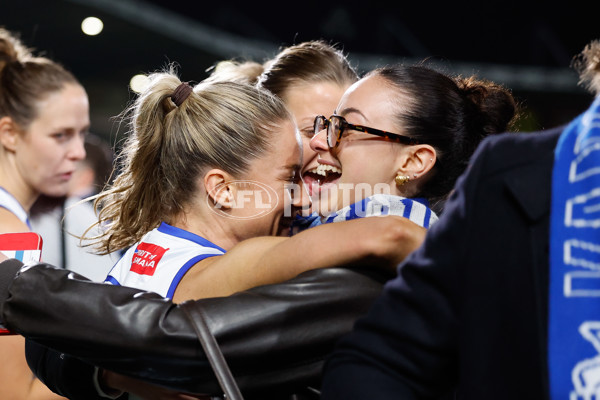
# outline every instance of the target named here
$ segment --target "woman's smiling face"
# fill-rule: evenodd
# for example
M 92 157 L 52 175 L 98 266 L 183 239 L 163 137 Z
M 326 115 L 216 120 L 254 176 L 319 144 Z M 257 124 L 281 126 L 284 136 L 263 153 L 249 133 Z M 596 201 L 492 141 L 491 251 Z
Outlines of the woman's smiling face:
M 343 132 L 341 140 L 337 147 L 329 151 L 326 139 L 326 129 L 320 132 L 311 140 L 311 146 L 319 155 L 320 167 L 325 174 L 320 181 L 314 181 L 311 194 L 320 198 L 321 206 L 321 213 L 325 215 L 376 193 L 398 194 L 395 183 L 400 157 L 407 146 L 386 140 L 381 137 L 349 129 Z M 399 106 L 397 89 L 393 88 L 381 77 L 373 76 L 362 79 L 347 90 L 338 105 L 336 113 L 346 119 L 350 124 L 362 125 L 390 132 L 402 133 L 402 129 L 393 117 L 398 111 Z

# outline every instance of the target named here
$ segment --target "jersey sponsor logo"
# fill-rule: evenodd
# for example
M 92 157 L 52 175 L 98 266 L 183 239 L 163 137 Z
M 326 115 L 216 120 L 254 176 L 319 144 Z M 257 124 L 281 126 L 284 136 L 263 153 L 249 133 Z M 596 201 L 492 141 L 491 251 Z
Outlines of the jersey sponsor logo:
M 159 262 L 165 253 L 170 248 L 164 248 L 155 244 L 141 242 L 137 247 L 134 253 L 131 266 L 130 271 L 143 275 L 153 276 Z

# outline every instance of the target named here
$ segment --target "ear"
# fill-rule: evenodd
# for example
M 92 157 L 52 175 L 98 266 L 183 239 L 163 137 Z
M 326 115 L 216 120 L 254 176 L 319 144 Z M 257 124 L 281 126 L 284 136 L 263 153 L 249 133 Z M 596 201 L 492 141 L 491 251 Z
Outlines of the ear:
M 11 117 L 6 116 L 1 118 L 0 119 L 0 142 L 4 148 L 13 153 L 16 149 L 19 132 L 17 125 L 14 122 Z
M 212 169 L 204 175 L 204 184 L 208 196 L 214 202 L 215 206 L 221 209 L 231 209 L 235 204 L 235 190 L 234 186 L 230 184 L 233 180 L 233 177 L 228 173 L 220 169 Z
M 407 146 L 404 151 L 399 160 L 400 164 L 397 170 L 400 173 L 409 176 L 411 180 L 420 178 L 427 174 L 433 167 L 436 161 L 436 151 L 432 146 L 424 144 L 420 145 Z

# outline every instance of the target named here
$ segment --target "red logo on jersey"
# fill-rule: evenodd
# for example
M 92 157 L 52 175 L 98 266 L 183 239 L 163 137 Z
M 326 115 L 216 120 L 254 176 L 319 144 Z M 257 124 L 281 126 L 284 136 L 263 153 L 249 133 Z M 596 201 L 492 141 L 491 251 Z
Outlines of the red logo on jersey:
M 143 275 L 147 275 L 151 276 L 153 275 L 160 260 L 164 254 L 168 249 L 167 247 L 166 249 L 154 244 L 146 243 L 141 242 L 137 247 L 134 253 L 130 271 Z

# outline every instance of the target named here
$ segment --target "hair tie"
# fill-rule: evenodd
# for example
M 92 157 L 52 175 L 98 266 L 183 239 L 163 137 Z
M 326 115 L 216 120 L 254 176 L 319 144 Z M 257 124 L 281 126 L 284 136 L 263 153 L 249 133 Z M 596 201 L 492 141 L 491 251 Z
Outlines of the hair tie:
M 187 82 L 183 82 L 177 87 L 171 96 L 171 99 L 175 104 L 178 108 L 188 97 L 192 93 L 193 89 Z

